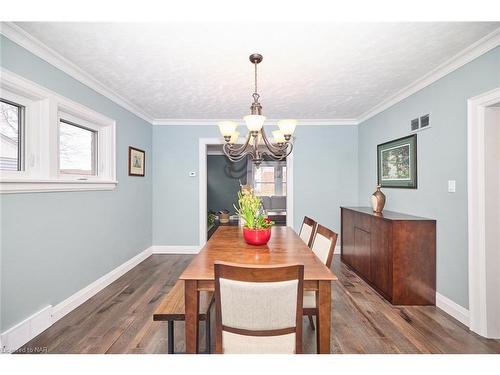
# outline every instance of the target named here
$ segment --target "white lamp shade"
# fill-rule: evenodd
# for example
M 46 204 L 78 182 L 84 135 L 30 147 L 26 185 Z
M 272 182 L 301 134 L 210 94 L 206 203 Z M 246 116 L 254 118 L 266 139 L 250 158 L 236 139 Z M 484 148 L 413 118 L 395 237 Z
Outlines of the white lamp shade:
M 231 138 L 229 142 L 229 143 L 233 144 L 237 143 L 238 139 L 240 133 L 236 131 L 231 135 Z
M 276 130 L 272 131 L 272 132 L 275 143 L 285 143 L 286 141 L 284 136 L 281 130 Z
M 232 136 L 236 129 L 238 125 L 236 122 L 232 121 L 223 121 L 218 124 L 220 132 L 221 132 L 222 136 L 226 137 L 227 136 Z
M 292 135 L 294 132 L 295 128 L 297 124 L 297 120 L 289 119 L 284 119 L 286 120 L 282 120 L 278 121 L 278 126 L 283 135 Z
M 243 118 L 246 123 L 247 127 L 249 131 L 260 131 L 263 125 L 266 118 L 265 116 L 259 115 L 248 115 Z

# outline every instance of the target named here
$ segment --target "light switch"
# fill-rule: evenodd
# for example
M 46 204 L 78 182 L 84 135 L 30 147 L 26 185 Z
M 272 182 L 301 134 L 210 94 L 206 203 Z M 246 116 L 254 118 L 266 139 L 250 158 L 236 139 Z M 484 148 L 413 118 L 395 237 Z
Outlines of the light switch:
M 192 171 L 190 172 L 189 173 L 189 177 L 195 177 L 196 176 L 196 172 Z
M 456 181 L 454 180 L 449 180 L 448 183 L 448 192 L 453 193 L 457 192 L 456 191 Z

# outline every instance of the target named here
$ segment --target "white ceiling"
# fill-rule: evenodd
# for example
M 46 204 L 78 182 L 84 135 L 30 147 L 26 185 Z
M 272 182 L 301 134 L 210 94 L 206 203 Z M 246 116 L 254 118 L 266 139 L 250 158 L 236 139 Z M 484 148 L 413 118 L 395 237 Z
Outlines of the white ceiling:
M 253 89 L 253 67 L 248 60 L 249 54 L 255 52 L 263 54 L 264 60 L 259 66 L 259 90 L 264 113 L 268 118 L 329 119 L 350 119 L 357 118 L 500 26 L 500 22 L 422 23 L 319 23 L 269 24 L 137 23 L 80 23 L 30 22 L 17 25 L 133 104 L 154 119 L 210 119 L 239 118 L 248 113 Z

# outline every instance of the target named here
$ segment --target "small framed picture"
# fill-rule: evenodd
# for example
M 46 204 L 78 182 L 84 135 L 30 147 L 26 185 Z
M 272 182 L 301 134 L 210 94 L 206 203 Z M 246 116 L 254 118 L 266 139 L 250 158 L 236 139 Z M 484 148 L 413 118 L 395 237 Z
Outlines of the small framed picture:
M 129 146 L 129 157 L 128 161 L 129 163 L 128 172 L 129 176 L 138 176 L 145 177 L 145 151 Z
M 378 184 L 383 187 L 394 188 L 402 188 L 417 189 L 417 136 L 416 134 L 377 145 Z

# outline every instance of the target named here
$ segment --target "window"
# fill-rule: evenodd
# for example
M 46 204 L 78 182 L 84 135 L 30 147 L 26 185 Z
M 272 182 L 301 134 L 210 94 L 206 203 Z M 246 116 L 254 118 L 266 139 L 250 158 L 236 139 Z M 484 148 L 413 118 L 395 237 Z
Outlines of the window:
M 255 195 L 262 196 L 272 196 L 276 195 L 275 192 L 275 168 L 272 166 L 261 166 L 255 169 L 254 174 L 254 191 Z
M 253 166 L 253 178 L 254 194 L 258 196 L 286 196 L 286 162 L 280 161 L 270 161 L 266 162 L 263 162 L 259 168 Z
M 96 164 L 97 156 L 96 154 L 97 132 L 83 127 L 65 120 L 61 119 L 59 129 L 59 172 L 65 174 L 96 175 Z
M 103 115 L 12 73 L 0 68 L 1 97 L 0 130 L 1 139 L 0 158 L 0 193 L 97 190 L 110 190 L 116 187 L 115 121 Z
M 24 111 L 25 107 L 2 98 L 1 97 L 0 102 L 0 170 L 11 171 L 21 171 L 23 168 L 23 139 L 24 117 Z

